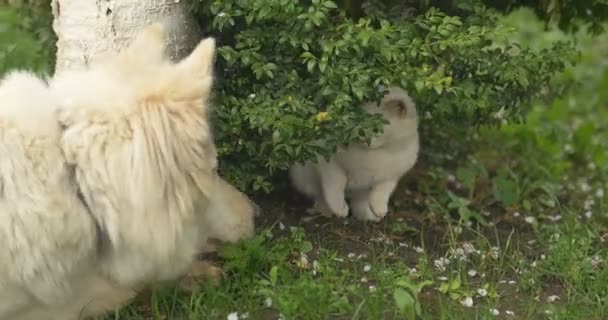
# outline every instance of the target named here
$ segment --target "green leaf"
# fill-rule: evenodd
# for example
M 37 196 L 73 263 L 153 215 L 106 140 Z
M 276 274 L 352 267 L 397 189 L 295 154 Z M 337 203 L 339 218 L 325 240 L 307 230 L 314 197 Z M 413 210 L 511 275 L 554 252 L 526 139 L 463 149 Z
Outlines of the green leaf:
M 304 241 L 301 246 L 300 248 L 300 252 L 302 253 L 306 253 L 310 252 L 313 248 L 313 246 L 311 242 L 309 241 Z
M 393 293 L 394 300 L 400 313 L 407 319 L 414 320 L 416 315 L 415 310 L 415 300 L 409 292 L 405 290 L 400 288 L 396 288 Z
M 503 175 L 498 174 L 493 180 L 493 191 L 495 199 L 501 202 L 506 207 L 512 206 L 518 202 L 519 198 L 519 192 L 517 184 L 512 180 Z
M 269 275 L 270 281 L 272 285 L 276 285 L 278 276 L 278 265 L 277 267 L 276 265 L 272 267 L 269 273 Z
M 325 1 L 323 4 L 323 6 L 327 8 L 334 9 L 338 8 L 338 7 L 336 3 L 332 1 Z

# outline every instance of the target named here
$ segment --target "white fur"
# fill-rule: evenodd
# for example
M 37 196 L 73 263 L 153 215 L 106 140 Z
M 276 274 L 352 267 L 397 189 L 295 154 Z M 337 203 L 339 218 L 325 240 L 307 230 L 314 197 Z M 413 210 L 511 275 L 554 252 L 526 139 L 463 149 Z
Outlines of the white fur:
M 373 103 L 365 104 L 364 109 L 370 113 L 382 113 L 389 122 L 384 128 L 384 132 L 373 138 L 370 145 L 355 144 L 340 150 L 327 161 L 320 156 L 317 163 L 309 161 L 303 165 L 295 164 L 290 169 L 290 177 L 295 188 L 315 201 L 315 209 L 325 214 L 331 214 L 341 217 L 346 217 L 350 211 L 346 200 L 350 198 L 350 203 L 353 214 L 361 220 L 380 221 L 388 212 L 388 201 L 401 177 L 414 166 L 418 156 L 419 144 L 416 109 L 413 101 L 405 91 L 399 88 L 390 88 L 384 97 L 380 107 Z M 406 116 L 402 117 L 388 111 L 386 103 L 400 101 L 407 107 Z
M 161 26 L 150 26 L 126 49 L 92 65 L 89 69 L 62 72 L 46 83 L 32 74 L 21 72 L 10 74 L 0 84 L 0 213 L 0 242 L 3 246 L 0 254 L 0 320 L 71 320 L 103 313 L 124 303 L 143 287 L 165 280 L 172 280 L 188 272 L 196 255 L 211 237 L 226 241 L 236 241 L 253 235 L 254 207 L 248 198 L 217 175 L 217 155 L 208 120 L 207 102 L 213 80 L 214 40 L 209 38 L 202 41 L 188 58 L 177 64 L 170 63 L 164 55 L 164 40 Z M 77 196 L 79 190 L 84 195 L 86 205 Z

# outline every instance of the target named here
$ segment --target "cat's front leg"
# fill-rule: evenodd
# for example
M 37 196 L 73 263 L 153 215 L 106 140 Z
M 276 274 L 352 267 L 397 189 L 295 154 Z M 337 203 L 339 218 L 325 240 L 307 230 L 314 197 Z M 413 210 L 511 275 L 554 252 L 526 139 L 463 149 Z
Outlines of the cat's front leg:
M 351 207 L 354 215 L 357 219 L 364 221 L 378 221 L 380 220 L 372 211 L 369 198 L 371 190 L 367 189 L 362 190 L 354 191 L 350 200 Z
M 388 212 L 388 206 L 390 197 L 396 187 L 398 183 L 398 180 L 387 180 L 379 183 L 373 186 L 370 192 L 369 199 L 370 208 L 374 215 L 380 219 L 384 218 Z
M 348 217 L 349 208 L 345 200 L 345 189 L 347 181 L 347 177 L 344 171 L 338 166 L 332 163 L 325 163 L 319 166 L 319 177 L 321 181 L 322 194 L 328 209 L 335 215 L 341 217 Z

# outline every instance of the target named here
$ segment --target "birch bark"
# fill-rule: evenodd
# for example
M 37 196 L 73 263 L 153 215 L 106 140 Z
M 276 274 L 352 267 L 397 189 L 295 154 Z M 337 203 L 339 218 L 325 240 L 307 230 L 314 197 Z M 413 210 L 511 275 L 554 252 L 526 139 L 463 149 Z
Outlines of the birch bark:
M 52 0 L 53 28 L 57 36 L 57 57 L 55 73 L 60 72 L 66 68 L 77 68 L 85 66 L 91 61 L 106 53 L 125 47 L 143 27 L 158 21 L 165 23 L 167 29 L 168 55 L 173 59 L 179 59 L 185 56 L 200 39 L 200 30 L 194 20 L 188 15 L 186 1 L 182 0 Z

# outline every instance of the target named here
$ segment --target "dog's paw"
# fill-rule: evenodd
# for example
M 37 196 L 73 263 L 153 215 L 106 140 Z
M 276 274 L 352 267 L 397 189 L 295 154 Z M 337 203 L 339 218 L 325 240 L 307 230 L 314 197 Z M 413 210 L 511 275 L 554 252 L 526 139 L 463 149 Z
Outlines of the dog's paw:
M 202 286 L 203 282 L 209 282 L 213 283 L 217 285 L 221 281 L 224 276 L 224 273 L 221 267 L 215 266 L 211 262 L 202 260 L 194 261 L 190 269 L 186 275 L 180 280 L 179 285 L 180 289 L 187 291 L 193 291 Z

